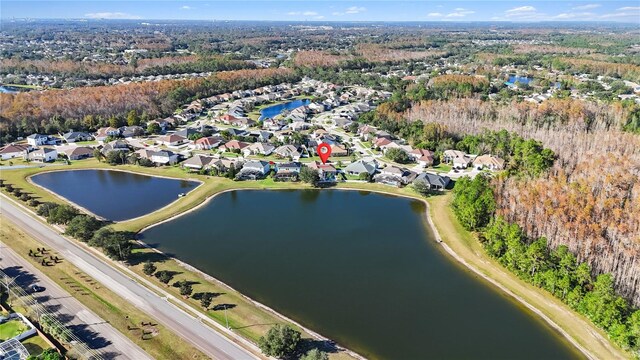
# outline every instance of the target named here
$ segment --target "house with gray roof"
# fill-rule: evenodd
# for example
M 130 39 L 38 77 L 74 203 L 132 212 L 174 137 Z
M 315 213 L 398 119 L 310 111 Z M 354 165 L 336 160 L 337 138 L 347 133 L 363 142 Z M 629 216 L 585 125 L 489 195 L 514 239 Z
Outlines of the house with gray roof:
M 69 132 L 62 135 L 64 139 L 67 143 L 71 143 L 83 141 L 89 141 L 93 140 L 93 137 L 89 134 L 84 132 L 70 131 Z
M 200 170 L 205 169 L 210 166 L 210 165 L 215 159 L 215 157 L 197 154 L 192 157 L 188 159 L 181 163 L 182 167 L 188 168 L 192 170 Z
M 282 163 L 276 164 L 276 168 L 275 166 L 276 173 L 274 177 L 275 180 L 284 181 L 297 181 L 298 179 L 301 168 L 301 164 L 297 162 L 291 162 L 287 163 Z
M 446 176 L 442 176 L 437 174 L 424 172 L 418 175 L 412 183 L 423 182 L 429 185 L 430 189 L 437 190 L 445 190 L 450 183 L 450 178 Z
M 366 162 L 362 160 L 357 161 L 352 163 L 346 166 L 343 170 L 346 174 L 351 175 L 360 176 L 360 174 L 367 173 L 371 176 L 375 174 L 376 170 L 376 166 L 374 163 Z

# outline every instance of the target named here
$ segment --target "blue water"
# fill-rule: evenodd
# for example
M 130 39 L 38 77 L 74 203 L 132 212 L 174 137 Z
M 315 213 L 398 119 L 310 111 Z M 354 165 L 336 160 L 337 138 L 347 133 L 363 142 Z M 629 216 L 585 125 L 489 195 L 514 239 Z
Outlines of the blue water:
M 309 98 L 308 99 L 296 100 L 289 102 L 275 105 L 267 107 L 261 110 L 261 114 L 260 119 L 261 120 L 268 118 L 273 118 L 281 113 L 285 110 L 290 111 L 298 107 L 308 105 L 310 102 Z
M 199 186 L 198 182 L 176 179 L 163 178 L 119 171 L 101 170 L 68 170 L 70 171 L 47 172 L 35 175 L 30 179 L 35 183 L 83 207 L 97 215 L 112 221 L 122 221 L 145 215 L 161 208 L 178 199 L 178 194 L 188 192 Z
M 4 93 L 13 94 L 18 93 L 18 92 L 15 88 L 3 86 L 0 86 L 0 93 Z
M 508 80 L 507 82 L 508 86 L 510 84 L 514 84 L 517 82 L 521 83 L 522 84 L 528 84 L 533 80 L 532 78 L 524 77 L 519 76 L 511 75 Z

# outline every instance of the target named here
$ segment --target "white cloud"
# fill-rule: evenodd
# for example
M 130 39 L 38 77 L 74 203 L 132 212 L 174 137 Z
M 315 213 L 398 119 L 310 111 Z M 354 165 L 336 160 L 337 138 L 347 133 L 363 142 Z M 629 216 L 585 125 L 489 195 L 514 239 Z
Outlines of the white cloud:
M 571 9 L 578 10 L 588 10 L 598 8 L 602 6 L 599 4 L 586 4 L 584 5 L 576 6 Z
M 623 7 L 621 8 L 616 9 L 619 11 L 640 11 L 640 7 Z
M 550 18 L 553 20 L 571 20 L 569 19 L 586 20 L 591 19 L 595 15 L 594 13 L 586 12 L 570 12 L 566 13 L 561 13 Z
M 459 18 L 467 16 L 465 15 L 470 15 L 475 13 L 475 11 L 474 11 L 462 9 L 448 14 L 445 16 L 448 18 Z
M 361 7 L 354 6 L 347 8 L 345 12 L 347 14 L 356 14 L 361 13 L 366 11 L 366 9 L 365 7 Z
M 85 14 L 85 17 L 93 19 L 141 19 L 141 17 L 139 16 L 126 13 L 118 12 L 99 12 L 95 13 L 89 13 Z
M 537 10 L 532 6 L 521 6 L 523 7 L 519 7 L 515 8 L 505 11 L 506 14 L 518 14 L 534 12 Z
M 193 7 L 185 5 L 186 6 L 182 6 L 181 9 L 184 10 L 189 10 L 193 9 Z
M 628 18 L 631 20 L 636 20 L 633 22 L 637 22 L 639 20 L 637 20 L 640 16 L 640 12 L 616 12 L 618 13 L 614 13 L 604 14 L 599 17 L 604 19 L 621 18 Z
M 315 16 L 315 19 L 320 20 L 325 18 L 326 17 L 321 15 L 319 16 Z
M 504 16 L 510 20 L 515 21 L 519 20 L 524 21 L 537 21 L 544 20 L 550 18 L 546 14 L 538 12 L 536 8 L 532 6 L 521 6 L 505 11 Z
M 457 8 L 453 10 L 455 11 L 445 14 L 444 14 L 440 12 L 436 12 L 428 13 L 427 15 L 428 17 L 437 18 L 449 18 L 447 19 L 456 18 L 462 18 L 475 13 L 475 11 L 470 10 L 463 8 Z
M 318 12 L 314 11 L 303 11 L 305 12 L 297 11 L 290 11 L 292 12 L 288 12 L 287 15 L 292 16 L 312 16 L 319 17 L 319 16 Z M 321 18 L 323 18 L 322 16 Z

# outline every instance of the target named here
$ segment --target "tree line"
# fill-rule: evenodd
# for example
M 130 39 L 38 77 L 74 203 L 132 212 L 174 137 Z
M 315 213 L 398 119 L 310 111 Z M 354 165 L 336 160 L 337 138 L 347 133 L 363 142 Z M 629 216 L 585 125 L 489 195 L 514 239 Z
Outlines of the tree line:
M 106 255 L 111 258 L 118 261 L 127 261 L 131 255 L 133 248 L 133 244 L 130 240 L 135 236 L 131 232 L 115 231 L 110 228 L 106 227 L 107 223 L 89 215 L 80 213 L 79 210 L 72 206 L 50 202 L 46 202 L 39 205 L 36 209 L 37 214 L 46 218 L 48 223 L 52 224 L 65 225 L 65 234 L 87 243 L 91 246 L 101 248 Z
M 216 73 L 210 77 L 186 80 L 167 80 L 155 82 L 132 83 L 119 85 L 78 88 L 67 90 L 53 90 L 41 92 L 24 92 L 16 94 L 0 94 L 0 130 L 4 142 L 9 142 L 19 136 L 26 136 L 32 133 L 54 133 L 60 131 L 91 129 L 102 126 L 107 126 L 111 118 L 124 119 L 131 110 L 136 110 L 151 118 L 171 115 L 182 105 L 193 100 L 242 89 L 248 89 L 300 80 L 296 73 L 287 69 L 260 69 L 258 70 L 241 70 Z
M 606 331 L 612 340 L 625 349 L 640 355 L 640 311 L 615 292 L 613 275 L 606 273 L 593 277 L 591 267 L 585 262 L 579 262 L 574 254 L 570 252 L 567 246 L 561 245 L 551 250 L 545 237 L 534 239 L 528 238 L 517 224 L 510 224 L 501 216 L 494 217 L 496 205 L 490 179 L 482 174 L 472 180 L 467 177 L 458 180 L 453 191 L 454 195 L 452 206 L 453 212 L 466 230 L 477 231 L 486 252 L 503 266 L 527 282 L 544 289 L 589 319 L 596 325 Z

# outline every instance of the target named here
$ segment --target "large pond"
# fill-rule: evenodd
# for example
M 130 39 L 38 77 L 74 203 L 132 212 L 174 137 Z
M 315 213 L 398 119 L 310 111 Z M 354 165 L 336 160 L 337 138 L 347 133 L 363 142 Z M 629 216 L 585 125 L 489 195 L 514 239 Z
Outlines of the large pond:
M 290 111 L 296 108 L 310 104 L 310 99 L 299 99 L 289 102 L 275 105 L 264 108 L 259 112 L 261 113 L 260 120 L 268 118 L 274 118 L 280 114 L 284 111 Z
M 111 170 L 72 170 L 66 171 L 47 172 L 33 176 L 31 180 L 36 184 L 46 188 L 103 218 L 114 221 L 121 221 L 145 215 L 158 209 L 178 199 L 179 193 L 186 193 L 198 186 L 198 182 L 164 178 Z
M 327 190 L 307 191 L 242 191 L 223 193 L 198 210 L 147 230 L 142 235 L 144 241 L 222 280 L 240 291 L 359 353 L 371 358 L 390 359 L 571 359 L 582 357 L 543 321 L 452 261 L 436 242 L 424 218 L 425 206 L 418 201 L 365 192 Z

